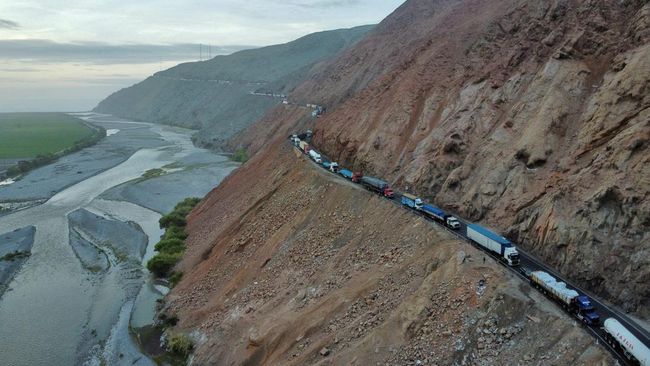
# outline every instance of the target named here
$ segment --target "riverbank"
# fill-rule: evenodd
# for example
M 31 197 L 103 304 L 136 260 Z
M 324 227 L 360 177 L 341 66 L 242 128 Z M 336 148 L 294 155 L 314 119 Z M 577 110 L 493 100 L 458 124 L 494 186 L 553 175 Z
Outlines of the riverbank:
M 8 285 L 20 268 L 31 254 L 31 249 L 34 242 L 35 226 L 26 226 L 28 227 L 19 228 L 7 233 L 0 234 L 0 298 Z
M 153 254 L 153 246 L 161 236 L 157 220 L 171 205 L 190 195 L 204 196 L 237 166 L 224 157 L 193 146 L 190 137 L 193 131 L 150 124 L 119 120 L 108 116 L 88 116 L 92 121 L 113 133 L 96 145 L 62 158 L 55 163 L 31 171 L 20 181 L 0 188 L 0 204 L 16 206 L 39 200 L 35 207 L 18 209 L 0 217 L 0 233 L 29 225 L 36 227 L 32 253 L 9 285 L 9 289 L 0 299 L 0 318 L 4 319 L 0 332 L 0 341 L 10 352 L 3 354 L 3 362 L 14 365 L 84 364 L 105 364 L 124 363 L 145 365 L 154 363 L 141 353 L 129 335 L 130 327 L 144 327 L 154 322 L 156 301 L 167 291 L 149 280 L 149 274 L 143 265 Z M 151 169 L 162 169 L 163 173 L 142 178 Z M 134 236 L 136 240 L 125 240 L 124 234 Z M 110 196 L 106 193 L 113 190 L 120 193 Z M 86 264 L 80 257 L 91 258 Z M 148 200 L 161 202 L 147 204 Z M 29 350 L 24 344 L 32 344 Z

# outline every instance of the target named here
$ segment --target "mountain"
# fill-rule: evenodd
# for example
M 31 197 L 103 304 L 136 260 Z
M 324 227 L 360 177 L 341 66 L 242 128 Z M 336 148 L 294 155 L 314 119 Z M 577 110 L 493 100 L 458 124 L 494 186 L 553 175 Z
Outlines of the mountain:
M 650 319 L 650 296 L 650 161 L 650 5 L 647 1 L 581 0 L 409 0 L 350 48 L 313 68 L 288 97 L 293 104 L 274 107 L 256 123 L 227 140 L 229 148 L 246 147 L 253 158 L 212 191 L 189 216 L 187 253 L 176 269 L 185 275 L 167 298 L 164 313 L 180 318 L 175 331 L 194 332 L 197 345 L 194 362 L 205 365 L 225 360 L 235 364 L 400 364 L 476 364 L 510 364 L 514 360 L 544 364 L 613 364 L 613 359 L 555 305 L 488 257 L 440 228 L 318 168 L 287 144 L 287 134 L 313 129 L 313 146 L 348 168 L 384 178 L 400 190 L 413 192 L 426 200 L 505 235 L 519 247 L 557 269 L 565 277 L 640 319 Z M 314 121 L 304 101 L 327 106 L 327 113 Z
M 399 188 L 408 188 L 443 207 L 498 230 L 575 281 L 628 310 L 650 318 L 650 258 L 643 254 L 650 252 L 650 172 L 648 165 L 650 94 L 650 5 L 644 1 L 542 1 L 505 0 L 492 2 L 439 0 L 410 0 L 356 45 L 323 65 L 291 94 L 292 100 L 308 94 L 313 102 L 327 106 L 330 113 L 311 127 L 315 132 L 315 144 L 331 157 L 358 170 L 385 177 Z M 281 118 L 264 122 L 264 131 L 254 126 L 229 142 L 233 146 L 246 146 L 255 152 L 274 127 L 281 136 L 306 123 Z
M 114 93 L 100 103 L 93 111 L 131 119 L 189 127 L 202 130 L 197 136 L 199 144 L 210 147 L 218 147 L 221 141 L 251 124 L 258 119 L 268 110 L 282 101 L 279 95 L 285 93 L 301 82 L 311 69 L 355 43 L 374 26 L 361 26 L 353 28 L 314 33 L 285 44 L 241 51 L 225 56 L 218 56 L 208 61 L 184 63 L 156 74 L 137 84 Z M 253 92 L 273 94 L 277 97 L 250 94 Z

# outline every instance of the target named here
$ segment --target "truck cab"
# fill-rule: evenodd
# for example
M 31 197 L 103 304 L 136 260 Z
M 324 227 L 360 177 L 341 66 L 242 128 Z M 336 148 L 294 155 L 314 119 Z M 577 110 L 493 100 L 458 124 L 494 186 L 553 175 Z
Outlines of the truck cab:
M 411 194 L 405 193 L 403 193 L 401 203 L 406 206 L 407 206 L 416 210 L 421 210 L 423 206 L 423 201 L 419 198 Z
M 504 247 L 503 257 L 506 261 L 508 265 L 513 267 L 521 265 L 520 264 L 520 260 L 519 255 L 517 249 L 513 246 L 505 248 Z
M 337 162 L 331 162 L 329 168 L 330 171 L 336 173 L 339 171 L 339 166 Z
M 593 306 L 589 297 L 585 295 L 580 295 L 574 299 L 574 305 L 576 308 L 576 313 L 578 318 L 584 322 L 589 325 L 598 325 L 600 322 L 600 318 L 598 314 L 595 310 Z
M 392 198 L 394 197 L 394 193 L 393 189 L 389 186 L 386 186 L 383 190 L 383 195 L 388 198 Z
M 363 175 L 361 172 L 354 172 L 351 178 L 352 182 L 357 183 L 359 183 Z
M 455 229 L 459 229 L 461 225 L 460 224 L 459 220 L 455 217 L 453 216 L 448 216 L 445 221 L 447 226 L 450 228 Z

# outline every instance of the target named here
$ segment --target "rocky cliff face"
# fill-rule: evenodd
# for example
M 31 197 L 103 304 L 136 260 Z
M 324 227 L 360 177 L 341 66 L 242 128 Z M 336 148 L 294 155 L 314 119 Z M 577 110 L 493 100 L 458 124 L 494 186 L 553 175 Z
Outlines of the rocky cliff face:
M 410 0 L 359 44 L 323 67 L 325 71 L 297 88 L 296 93 L 314 96 L 316 102 L 331 103 L 330 113 L 315 124 L 315 145 L 344 164 L 384 177 L 470 219 L 489 225 L 561 270 L 564 274 L 626 309 L 648 318 L 650 295 L 650 170 L 648 148 L 650 141 L 650 5 L 644 1 L 436 1 Z
M 165 313 L 177 315 L 180 321 L 175 331 L 188 331 L 197 342 L 193 365 L 415 364 L 510 364 L 514 359 L 544 364 L 603 365 L 614 364 L 607 352 L 598 346 L 555 305 L 482 253 L 440 228 L 350 183 L 334 177 L 315 166 L 281 139 L 274 141 L 277 145 L 263 151 L 223 182 L 194 210 L 189 219 L 188 251 L 178 269 L 184 272 L 184 277 L 167 298 Z
M 289 43 L 242 51 L 226 56 L 218 56 L 208 61 L 185 63 L 158 73 L 135 85 L 118 91 L 99 103 L 95 111 L 132 119 L 188 127 L 202 130 L 197 135 L 197 142 L 205 147 L 221 148 L 224 141 L 262 117 L 267 111 L 283 101 L 277 95 L 284 93 L 301 83 L 312 69 L 317 69 L 320 63 L 354 44 L 373 27 L 362 26 L 349 29 L 342 29 L 311 34 Z M 274 97 L 262 94 L 277 94 Z
M 436 227 L 354 186 L 335 181 L 298 155 L 285 143 L 290 132 L 314 129 L 316 146 L 348 167 L 379 175 L 451 210 L 496 229 L 590 289 L 640 316 L 648 318 L 650 227 L 648 145 L 650 141 L 650 4 L 640 1 L 409 0 L 356 45 L 311 72 L 306 82 L 296 87 L 290 99 L 327 105 L 329 113 L 314 123 L 306 109 L 293 105 L 277 107 L 228 143 L 258 153 L 206 197 L 189 218 L 188 253 L 178 269 L 186 274 L 168 297 L 165 311 L 180 316 L 179 330 L 191 332 L 198 343 L 194 364 L 416 364 L 511 364 L 513 360 L 543 364 L 608 364 L 613 360 L 553 305 L 479 252 Z

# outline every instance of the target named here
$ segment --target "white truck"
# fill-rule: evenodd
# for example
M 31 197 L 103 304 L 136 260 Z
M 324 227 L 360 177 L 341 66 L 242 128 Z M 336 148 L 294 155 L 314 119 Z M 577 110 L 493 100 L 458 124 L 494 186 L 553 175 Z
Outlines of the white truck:
M 467 237 L 479 245 L 497 254 L 510 266 L 518 266 L 520 263 L 518 251 L 507 239 L 477 224 L 469 224 L 467 227 Z
M 604 321 L 602 330 L 606 333 L 607 342 L 615 348 L 621 349 L 625 357 L 633 363 L 637 363 L 642 366 L 650 366 L 650 349 L 636 337 L 616 319 L 612 318 L 609 318 Z
M 322 162 L 322 158 L 320 154 L 314 150 L 309 150 L 309 154 L 313 161 L 319 164 L 323 163 Z

